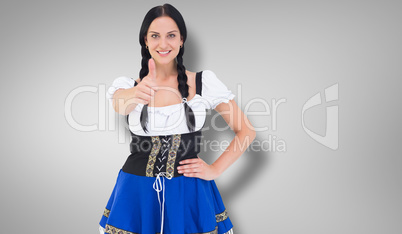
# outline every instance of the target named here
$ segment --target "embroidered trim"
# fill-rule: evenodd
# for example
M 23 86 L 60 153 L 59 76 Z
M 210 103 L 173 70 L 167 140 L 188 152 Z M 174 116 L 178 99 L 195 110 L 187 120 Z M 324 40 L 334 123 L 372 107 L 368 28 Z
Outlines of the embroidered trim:
M 226 210 L 221 213 L 216 215 L 216 222 L 221 222 L 227 219 L 228 217 L 228 213 Z
M 140 234 L 138 233 L 131 232 L 117 228 L 108 224 L 107 223 L 105 229 L 105 233 L 112 234 Z M 218 234 L 218 225 L 217 227 L 216 225 L 215 230 L 209 232 L 199 233 L 192 233 L 195 234 Z M 160 234 L 159 232 L 155 234 Z
M 191 233 L 194 234 L 218 234 L 218 225 L 217 227 L 216 225 L 215 230 L 209 232 L 201 233 Z
M 103 215 L 104 216 L 107 218 L 109 217 L 110 212 L 111 211 L 105 208 Z
M 155 164 L 157 154 L 158 154 L 161 147 L 161 143 L 159 137 L 157 136 L 153 136 L 152 139 L 153 146 L 151 152 L 149 156 L 147 165 L 146 170 L 146 176 L 149 177 L 153 177 L 154 164 Z
M 106 224 L 105 232 L 107 233 L 114 234 L 139 234 L 123 230 L 115 227 L 108 224 Z M 228 217 L 228 213 L 225 209 L 225 211 L 221 213 L 216 215 L 216 222 L 221 222 L 227 219 Z M 211 231 L 212 232 L 198 233 L 192 233 L 195 234 L 218 234 L 218 227 L 216 226 L 215 230 Z M 106 207 L 103 214 L 103 215 L 108 218 L 110 214 L 110 209 L 109 211 Z M 160 233 L 155 233 L 158 234 Z
M 167 177 L 173 177 L 174 175 L 174 166 L 176 158 L 176 155 L 180 144 L 181 136 L 180 134 L 174 134 L 173 137 L 172 141 L 172 145 L 169 151 L 167 164 L 166 167 L 166 171 Z
M 138 234 L 140 233 L 136 233 L 123 230 L 115 227 L 108 224 L 106 224 L 105 233 L 112 234 Z

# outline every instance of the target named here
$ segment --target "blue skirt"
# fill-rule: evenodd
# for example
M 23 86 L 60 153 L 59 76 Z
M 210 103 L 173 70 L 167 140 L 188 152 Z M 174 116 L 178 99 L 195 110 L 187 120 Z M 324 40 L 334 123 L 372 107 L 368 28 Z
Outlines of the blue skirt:
M 181 176 L 169 179 L 164 177 L 152 177 L 140 176 L 124 172 L 120 169 L 117 181 L 100 222 L 100 225 L 105 229 L 105 233 L 122 234 L 153 234 L 160 233 L 162 226 L 164 234 L 223 234 L 231 230 L 233 226 L 230 220 L 217 187 L 214 181 L 208 181 L 196 178 Z

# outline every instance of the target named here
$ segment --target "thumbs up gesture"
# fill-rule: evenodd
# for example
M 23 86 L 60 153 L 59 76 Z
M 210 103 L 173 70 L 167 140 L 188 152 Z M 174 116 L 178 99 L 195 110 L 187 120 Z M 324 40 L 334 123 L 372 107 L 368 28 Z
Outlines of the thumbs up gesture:
M 149 104 L 151 100 L 154 96 L 156 92 L 158 89 L 158 87 L 156 83 L 156 68 L 154 60 L 152 59 L 153 58 L 149 59 L 148 64 L 149 71 L 148 75 L 144 77 L 141 81 L 136 87 L 136 91 L 134 94 L 134 98 L 136 98 L 139 104 L 140 103 L 144 104 Z

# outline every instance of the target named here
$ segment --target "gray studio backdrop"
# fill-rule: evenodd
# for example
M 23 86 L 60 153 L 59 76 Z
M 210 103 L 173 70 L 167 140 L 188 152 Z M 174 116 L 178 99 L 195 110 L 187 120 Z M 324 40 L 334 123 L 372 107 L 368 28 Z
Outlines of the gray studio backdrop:
M 238 161 L 216 180 L 233 223 L 236 234 L 265 233 L 281 234 L 364 233 L 401 233 L 402 208 L 400 135 L 401 103 L 401 4 L 396 1 L 170 1 L 184 16 L 189 32 L 184 61 L 190 71 L 211 70 L 233 91 L 239 104 L 259 131 L 253 145 Z M 113 114 L 104 98 L 104 91 L 118 75 L 137 77 L 140 66 L 139 28 L 144 15 L 151 7 L 165 3 L 161 1 L 4 1 L 0 2 L 1 48 L 1 162 L 1 233 L 97 233 L 98 224 L 120 169 L 129 153 L 129 134 L 122 129 L 121 118 Z M 235 134 L 212 112 L 208 120 L 221 130 L 212 128 L 203 134 L 207 140 L 230 141 Z M 200 155 L 211 163 L 223 152 L 217 147 Z

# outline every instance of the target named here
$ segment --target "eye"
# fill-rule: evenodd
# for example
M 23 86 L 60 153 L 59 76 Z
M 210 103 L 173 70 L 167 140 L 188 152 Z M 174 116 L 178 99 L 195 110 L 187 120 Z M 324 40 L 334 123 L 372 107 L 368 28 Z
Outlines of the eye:
M 173 34 L 170 34 L 168 36 L 171 38 L 173 38 L 177 35 Z
M 156 34 L 152 34 L 151 37 L 153 38 L 157 38 L 159 36 Z

